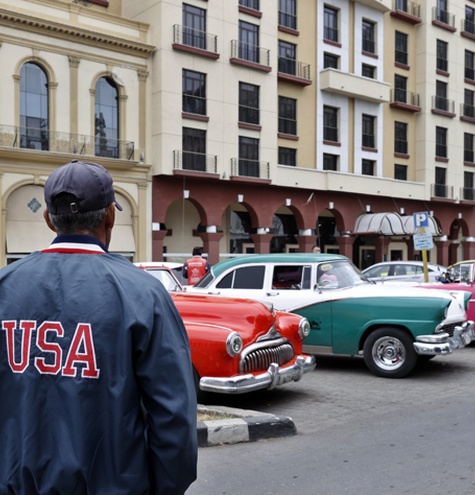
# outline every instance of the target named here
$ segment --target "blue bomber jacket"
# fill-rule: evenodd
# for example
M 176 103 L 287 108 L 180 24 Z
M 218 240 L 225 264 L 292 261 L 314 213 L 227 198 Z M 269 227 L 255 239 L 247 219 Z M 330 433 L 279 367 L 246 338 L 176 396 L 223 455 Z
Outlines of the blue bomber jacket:
M 119 255 L 110 254 L 97 240 L 86 236 L 59 236 L 49 248 L 32 254 L 0 270 L 0 495 L 182 495 L 195 479 L 197 458 L 196 403 L 188 338 L 182 321 L 168 293 L 158 281 Z

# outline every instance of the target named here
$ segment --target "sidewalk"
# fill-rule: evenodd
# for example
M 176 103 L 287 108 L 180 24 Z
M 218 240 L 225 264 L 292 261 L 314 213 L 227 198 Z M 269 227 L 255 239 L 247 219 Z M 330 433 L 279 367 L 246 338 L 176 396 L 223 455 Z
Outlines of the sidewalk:
M 295 435 L 297 431 L 292 419 L 288 417 L 280 417 L 270 414 L 250 410 L 246 410 L 221 406 L 208 406 L 198 405 L 198 411 L 205 413 L 207 412 L 219 414 L 223 414 L 230 417 L 223 419 L 207 421 L 198 421 L 198 443 L 199 447 L 207 447 L 225 444 L 231 444 L 245 442 L 252 442 L 264 439 L 286 436 Z

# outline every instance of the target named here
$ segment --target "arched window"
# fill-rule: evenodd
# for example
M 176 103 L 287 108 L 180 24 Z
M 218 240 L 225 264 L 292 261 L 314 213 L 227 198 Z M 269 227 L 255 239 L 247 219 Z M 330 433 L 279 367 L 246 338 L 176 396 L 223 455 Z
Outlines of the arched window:
M 20 147 L 42 150 L 49 150 L 49 138 L 48 134 L 49 128 L 48 79 L 46 73 L 40 66 L 35 63 L 28 62 L 23 65 L 20 72 Z
M 96 156 L 119 158 L 119 129 L 118 124 L 119 120 L 118 99 L 118 91 L 116 86 L 112 80 L 106 77 L 102 77 L 97 81 L 95 97 L 95 152 Z

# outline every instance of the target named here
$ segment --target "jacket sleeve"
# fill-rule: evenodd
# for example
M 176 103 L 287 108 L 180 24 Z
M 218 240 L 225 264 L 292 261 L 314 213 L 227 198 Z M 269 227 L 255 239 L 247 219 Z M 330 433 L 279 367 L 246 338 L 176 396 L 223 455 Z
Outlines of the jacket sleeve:
M 156 495 L 182 495 L 196 478 L 197 468 L 197 407 L 189 344 L 185 328 L 181 318 L 168 293 L 160 286 L 158 301 L 155 301 L 153 328 L 146 333 L 148 341 L 141 339 L 136 362 L 136 373 L 142 393 L 143 403 L 147 413 L 149 458 L 151 489 L 150 493 Z

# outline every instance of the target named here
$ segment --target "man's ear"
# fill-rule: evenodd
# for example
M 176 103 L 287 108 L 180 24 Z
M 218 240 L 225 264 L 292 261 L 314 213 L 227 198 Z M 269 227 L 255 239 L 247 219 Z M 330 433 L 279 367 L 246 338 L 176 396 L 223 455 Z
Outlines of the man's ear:
M 116 208 L 114 203 L 112 203 L 107 207 L 106 211 L 105 220 L 105 226 L 107 230 L 112 229 L 114 225 L 115 221 L 115 213 Z
M 53 232 L 57 233 L 57 230 L 51 222 L 48 211 L 45 209 L 44 213 L 43 211 L 43 216 L 47 225 Z

